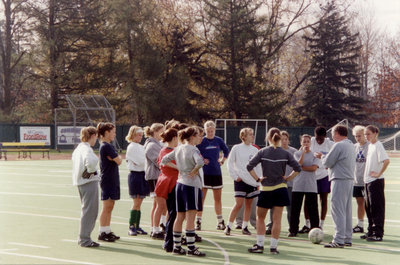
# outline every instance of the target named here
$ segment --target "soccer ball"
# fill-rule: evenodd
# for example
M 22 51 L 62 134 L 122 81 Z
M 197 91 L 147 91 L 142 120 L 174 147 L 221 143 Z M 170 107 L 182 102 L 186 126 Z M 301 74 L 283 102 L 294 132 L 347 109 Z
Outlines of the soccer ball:
M 323 231 L 319 228 L 314 228 L 312 229 L 311 229 L 308 235 L 309 240 L 313 243 L 316 244 L 322 243 L 324 235 Z

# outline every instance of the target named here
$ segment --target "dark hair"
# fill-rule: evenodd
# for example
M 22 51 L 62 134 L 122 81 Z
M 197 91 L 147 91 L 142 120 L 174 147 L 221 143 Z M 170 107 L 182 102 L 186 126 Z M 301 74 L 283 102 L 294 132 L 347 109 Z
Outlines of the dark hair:
M 341 136 L 347 137 L 348 133 L 348 130 L 346 126 L 342 125 L 338 125 L 333 128 L 333 132 L 336 132 Z
M 182 143 L 185 140 L 190 139 L 191 136 L 194 136 L 198 134 L 198 131 L 196 127 L 192 126 L 179 131 L 178 136 L 179 134 L 179 139 Z
M 162 139 L 162 142 L 168 142 L 172 141 L 173 138 L 178 136 L 178 132 L 177 130 L 173 128 L 169 128 L 160 135 Z
M 175 126 L 179 124 L 180 122 L 174 119 L 170 119 L 172 120 L 167 120 L 165 123 L 165 128 L 166 130 L 170 128 L 175 128 L 176 130 Z
M 317 126 L 314 131 L 315 136 L 326 137 L 327 135 L 327 131 L 325 127 L 323 126 Z
M 290 138 L 289 133 L 286 131 L 281 131 L 281 135 L 283 136 L 287 136 L 285 137 Z
M 110 131 L 115 128 L 114 124 L 113 124 L 109 122 L 104 122 L 106 123 L 101 122 L 97 125 L 97 129 L 98 137 L 104 137 L 106 131 Z
M 379 134 L 379 128 L 377 126 L 373 125 L 368 125 L 366 128 L 366 130 L 368 130 L 372 132 L 373 133 Z
M 178 130 L 179 131 L 187 128 L 190 126 L 186 123 L 178 123 L 180 124 L 176 124 L 172 127 Z
M 270 129 L 269 130 L 267 134 L 267 138 L 268 142 L 274 146 L 274 147 L 278 147 L 281 139 L 281 133 L 279 129 L 274 127 Z

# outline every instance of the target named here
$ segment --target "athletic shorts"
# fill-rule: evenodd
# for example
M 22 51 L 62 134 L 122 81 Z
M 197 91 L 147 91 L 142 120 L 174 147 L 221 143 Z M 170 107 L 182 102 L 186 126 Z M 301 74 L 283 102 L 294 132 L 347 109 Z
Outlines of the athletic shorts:
M 158 180 L 147 180 L 147 181 L 149 187 L 150 193 L 150 197 L 154 198 L 155 197 L 155 193 L 154 193 L 157 181 Z
M 257 188 L 248 184 L 243 181 L 237 182 L 238 181 L 234 181 L 234 189 L 235 193 L 234 197 L 242 197 L 247 199 L 251 199 L 255 197 L 257 197 L 260 192 Z
M 325 193 L 330 193 L 330 184 L 329 177 L 327 176 L 321 179 L 317 180 L 317 188 L 318 194 Z
M 128 180 L 129 194 L 131 198 L 137 198 L 138 195 L 139 197 L 140 198 L 144 198 L 150 194 L 149 187 L 147 182 L 145 179 L 145 172 L 143 171 L 140 172 L 136 171 L 130 171 L 129 175 L 128 176 Z
M 257 206 L 260 207 L 270 209 L 276 206 L 281 207 L 290 205 L 290 202 L 288 193 L 287 188 L 281 188 L 271 191 L 261 191 L 259 195 L 258 196 Z
M 120 198 L 120 188 L 119 181 L 112 184 L 108 183 L 106 183 L 103 181 L 102 180 L 100 184 L 101 188 L 101 200 L 110 200 L 108 199 L 115 200 L 119 200 Z
M 365 193 L 364 191 L 365 187 L 363 186 L 354 186 L 353 189 L 353 197 L 357 198 L 358 197 L 364 197 L 364 193 Z
M 223 188 L 223 184 L 222 175 L 206 175 L 205 173 L 204 178 L 204 183 L 203 188 L 212 189 L 221 189 Z
M 155 191 L 154 191 L 157 197 L 161 197 L 167 199 L 168 199 L 168 194 L 172 191 L 176 184 L 176 179 L 169 177 L 168 177 L 164 175 L 160 175 L 158 179 L 156 184 Z
M 189 186 L 179 183 L 178 182 L 175 189 L 176 195 L 176 206 L 177 212 L 185 212 L 191 210 L 203 211 L 202 210 L 202 192 L 200 188 Z

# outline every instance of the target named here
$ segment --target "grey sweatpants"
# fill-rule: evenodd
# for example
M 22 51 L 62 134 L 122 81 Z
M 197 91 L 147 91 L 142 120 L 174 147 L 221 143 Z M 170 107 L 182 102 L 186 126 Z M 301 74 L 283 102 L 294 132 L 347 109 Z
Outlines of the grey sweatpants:
M 82 185 L 78 186 L 79 193 L 81 201 L 81 218 L 79 232 L 79 237 L 78 244 L 82 246 L 89 246 L 92 242 L 90 235 L 94 228 L 98 214 L 99 204 L 98 181 L 93 181 Z
M 258 197 L 255 197 L 252 202 L 251 209 L 250 223 L 255 229 L 256 227 L 256 207 L 258 199 Z M 245 204 L 243 202 L 243 206 L 242 207 L 237 214 L 236 220 L 236 224 L 242 226 L 243 221 L 243 217 Z
M 353 184 L 353 180 L 337 179 L 333 179 L 331 182 L 331 212 L 334 223 L 335 231 L 333 238 L 333 242 L 340 243 L 338 244 L 351 243 L 352 241 L 352 200 Z

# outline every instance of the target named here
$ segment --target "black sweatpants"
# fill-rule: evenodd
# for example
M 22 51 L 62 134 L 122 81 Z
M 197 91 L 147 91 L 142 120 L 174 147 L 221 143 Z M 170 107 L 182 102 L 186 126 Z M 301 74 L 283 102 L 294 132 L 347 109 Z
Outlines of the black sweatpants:
M 368 221 L 368 235 L 370 236 L 374 235 L 378 237 L 383 237 L 384 233 L 385 211 L 385 207 L 384 184 L 384 179 L 378 179 L 365 185 L 365 210 L 367 215 Z
M 168 213 L 169 217 L 167 222 L 166 225 L 166 233 L 164 245 L 164 248 L 172 250 L 173 248 L 173 228 L 174 224 L 177 214 L 176 209 L 175 188 L 174 186 L 174 189 L 168 194 L 167 205 Z
M 303 197 L 305 197 L 305 203 L 308 209 L 310 218 L 311 228 L 319 227 L 318 203 L 317 198 L 318 200 L 318 193 L 300 192 L 292 192 L 291 208 L 290 219 L 290 226 L 289 231 L 292 233 L 297 234 L 299 230 L 300 214 L 302 206 L 303 201 Z

